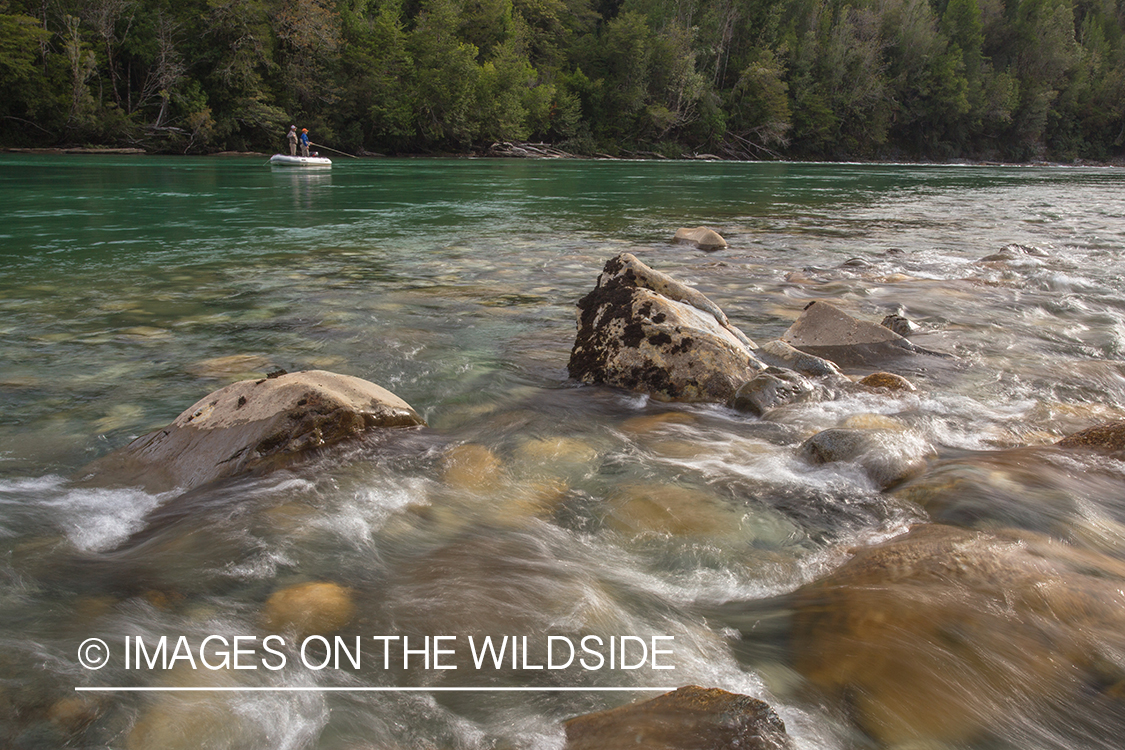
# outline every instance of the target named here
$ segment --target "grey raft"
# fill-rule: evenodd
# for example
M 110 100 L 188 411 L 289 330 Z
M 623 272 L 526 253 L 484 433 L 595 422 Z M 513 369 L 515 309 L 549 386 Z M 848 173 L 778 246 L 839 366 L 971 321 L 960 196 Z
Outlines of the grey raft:
M 269 162 L 271 166 L 297 167 L 305 168 L 314 167 L 320 167 L 324 168 L 331 167 L 332 161 L 325 157 L 314 156 L 316 157 L 291 156 L 280 154 L 275 154 L 270 158 Z

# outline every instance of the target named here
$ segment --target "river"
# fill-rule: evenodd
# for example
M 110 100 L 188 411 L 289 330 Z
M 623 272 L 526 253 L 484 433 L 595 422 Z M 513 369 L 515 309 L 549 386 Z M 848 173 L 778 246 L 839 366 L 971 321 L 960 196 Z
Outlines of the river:
M 654 695 L 640 688 L 697 684 L 761 697 L 777 710 L 798 748 L 875 748 L 841 703 L 808 685 L 788 652 L 786 595 L 835 571 L 853 551 L 894 537 L 933 514 L 904 494 L 882 491 L 851 463 L 811 466 L 797 455 L 800 441 L 828 427 L 906 420 L 944 459 L 1047 444 L 1092 424 L 1125 418 L 1125 171 L 1090 167 L 421 159 L 337 160 L 330 171 L 271 169 L 261 157 L 198 158 L 0 154 L 0 398 L 0 741 L 12 747 L 413 748 L 560 748 L 565 718 Z M 873 323 L 897 311 L 931 331 L 956 364 L 903 371 L 918 391 L 896 398 L 864 393 L 784 408 L 762 420 L 718 405 L 677 405 L 567 380 L 576 308 L 607 260 L 624 251 L 702 291 L 758 343 L 781 336 L 811 300 L 827 300 Z M 276 369 L 327 369 L 376 382 L 409 402 L 430 427 L 362 441 L 310 464 L 185 495 L 84 487 L 75 478 L 86 463 L 164 425 L 210 390 Z M 364 663 L 320 666 L 317 653 L 264 652 L 263 606 L 273 592 L 313 580 L 345 586 L 356 610 L 344 640 L 361 637 Z M 1095 490 L 1076 471 L 1050 487 L 1067 508 L 1025 525 L 1113 559 L 1125 558 L 1125 466 L 1106 458 Z M 950 748 L 1117 748 L 1103 697 L 1069 704 L 1083 730 L 1065 731 L 1025 706 L 1018 685 L 986 685 L 1012 707 L 1010 725 Z M 612 636 L 652 651 L 644 666 L 535 668 L 550 634 L 574 644 L 593 634 L 606 661 Z M 220 646 L 244 637 L 243 669 L 192 667 L 207 636 Z M 530 643 L 521 663 L 474 664 L 475 648 L 488 636 Z M 986 487 L 979 501 L 1016 523 L 1027 487 Z M 678 226 L 718 229 L 730 246 L 710 253 L 670 241 Z M 405 670 L 386 638 L 409 637 L 413 649 L 427 637 L 446 636 L 447 654 L 419 653 Z M 162 637 L 192 653 L 165 668 L 135 663 L 137 639 L 152 653 Z M 103 669 L 85 669 L 76 656 L 88 638 L 101 638 L 112 657 Z M 448 457 L 459 445 L 471 468 L 451 479 Z M 171 688 L 226 690 L 78 692 L 74 688 Z M 1011 242 L 1035 251 L 985 261 Z M 980 508 L 961 509 L 944 519 L 967 524 Z M 480 692 L 400 689 L 444 687 L 489 688 Z

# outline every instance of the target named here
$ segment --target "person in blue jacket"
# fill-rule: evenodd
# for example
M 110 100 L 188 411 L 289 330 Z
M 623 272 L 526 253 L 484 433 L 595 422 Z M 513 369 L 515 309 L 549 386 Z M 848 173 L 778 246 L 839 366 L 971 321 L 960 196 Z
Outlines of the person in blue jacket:
M 299 138 L 302 157 L 309 157 L 309 150 L 310 142 L 308 136 L 308 129 L 303 127 Z

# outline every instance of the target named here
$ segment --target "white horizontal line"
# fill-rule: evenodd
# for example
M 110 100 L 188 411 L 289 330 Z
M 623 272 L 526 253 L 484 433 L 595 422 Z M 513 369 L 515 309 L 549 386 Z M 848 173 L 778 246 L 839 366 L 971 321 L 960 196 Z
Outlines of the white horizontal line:
M 623 692 L 650 691 L 671 692 L 675 687 L 465 687 L 346 687 L 332 686 L 294 687 L 290 686 L 270 687 L 245 687 L 225 686 L 203 687 L 153 687 L 123 686 L 121 687 L 74 687 L 76 692 Z

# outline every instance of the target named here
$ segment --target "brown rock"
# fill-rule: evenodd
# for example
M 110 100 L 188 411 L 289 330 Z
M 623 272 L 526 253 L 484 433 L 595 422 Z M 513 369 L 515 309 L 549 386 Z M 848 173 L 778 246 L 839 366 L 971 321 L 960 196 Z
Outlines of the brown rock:
M 765 342 L 757 353 L 762 360 L 766 363 L 790 369 L 807 376 L 823 376 L 833 379 L 842 377 L 839 368 L 835 363 L 799 350 L 779 339 Z
M 503 475 L 503 465 L 499 458 L 487 447 L 479 444 L 467 443 L 452 447 L 444 457 L 443 481 L 454 488 L 479 492 L 493 489 L 501 482 Z
M 256 741 L 248 736 L 245 722 L 241 721 L 228 694 L 206 690 L 192 692 L 165 692 L 154 694 L 152 702 L 144 707 L 125 739 L 124 746 L 127 750 L 195 750 L 202 748 L 233 748 L 250 746 Z M 234 687 L 229 670 L 190 669 L 182 665 L 161 674 L 159 679 L 163 686 L 178 688 Z
M 1119 421 L 1094 426 L 1078 432 L 1064 438 L 1055 444 L 1061 448 L 1079 448 L 1111 453 L 1115 453 L 1125 450 L 1125 421 Z
M 915 323 L 902 315 L 892 314 L 884 317 L 881 323 L 882 326 L 901 336 L 908 338 L 923 329 Z
M 663 412 L 658 414 L 638 416 L 627 419 L 621 424 L 620 429 L 625 433 L 631 435 L 645 435 L 662 429 L 669 425 L 691 425 L 697 422 L 696 415 L 686 412 Z
M 242 380 L 212 393 L 184 411 L 170 425 L 142 437 L 88 466 L 86 470 L 98 484 L 138 485 L 153 493 L 178 488 L 185 490 L 225 477 L 279 466 L 308 451 L 345 440 L 373 428 L 422 425 L 424 421 L 406 402 L 379 386 L 359 378 L 313 370 L 254 380 Z
M 295 632 L 301 640 L 310 635 L 322 635 L 338 631 L 350 623 L 355 615 L 355 607 L 350 590 L 333 582 L 308 582 L 284 588 L 272 594 L 265 604 L 262 615 L 263 627 L 269 634 L 281 634 L 287 632 Z
M 842 700 L 847 695 L 863 728 L 886 745 L 916 741 L 964 742 L 1007 720 L 1019 722 L 1021 710 L 1032 717 L 1049 702 L 1078 698 L 1085 686 L 1121 681 L 1122 666 L 1107 663 L 1103 655 L 1125 647 L 1125 563 L 1025 532 L 984 533 L 927 523 L 892 541 L 862 551 L 829 576 L 796 592 L 793 644 L 796 668 L 812 682 Z
M 1002 248 L 996 253 L 982 258 L 980 262 L 986 262 L 1009 261 L 1017 259 L 1023 256 L 1027 256 L 1043 258 L 1049 257 L 1049 253 L 1041 248 L 1033 246 L 1026 246 L 1015 243 L 1010 243 Z
M 1092 508 L 1115 508 L 1125 490 L 1125 469 L 1119 461 L 1107 461 L 1091 450 L 1083 455 L 1048 445 L 978 452 L 954 456 L 935 463 L 922 475 L 895 489 L 895 495 L 923 508 L 931 520 L 952 525 L 983 529 L 1002 527 L 1017 527 L 1043 533 L 1082 546 L 1117 554 L 1125 537 L 1125 524 L 1111 513 L 1091 512 Z
M 866 387 L 871 388 L 885 389 L 893 391 L 904 391 L 911 392 L 916 390 L 915 386 L 906 378 L 896 374 L 885 372 L 876 372 L 868 375 L 860 380 L 859 384 Z
M 733 747 L 742 750 L 779 750 L 792 747 L 783 722 L 765 701 L 715 688 L 686 686 L 650 700 L 573 718 L 565 722 L 567 750 L 622 750 L 626 748 L 643 748 L 647 750 L 726 750 Z
M 628 534 L 653 534 L 710 538 L 727 538 L 741 531 L 741 515 L 720 501 L 718 497 L 702 490 L 670 484 L 637 483 L 620 485 L 606 498 L 607 512 L 606 523 L 620 532 Z
M 235 354 L 222 357 L 206 359 L 192 364 L 187 367 L 188 372 L 200 378 L 222 379 L 245 378 L 255 376 L 260 377 L 272 369 L 273 365 L 269 359 L 261 355 L 243 354 Z
M 74 696 L 61 699 L 56 702 L 48 709 L 47 718 L 64 732 L 72 734 L 78 733 L 98 718 L 102 707 L 95 701 L 84 696 Z

